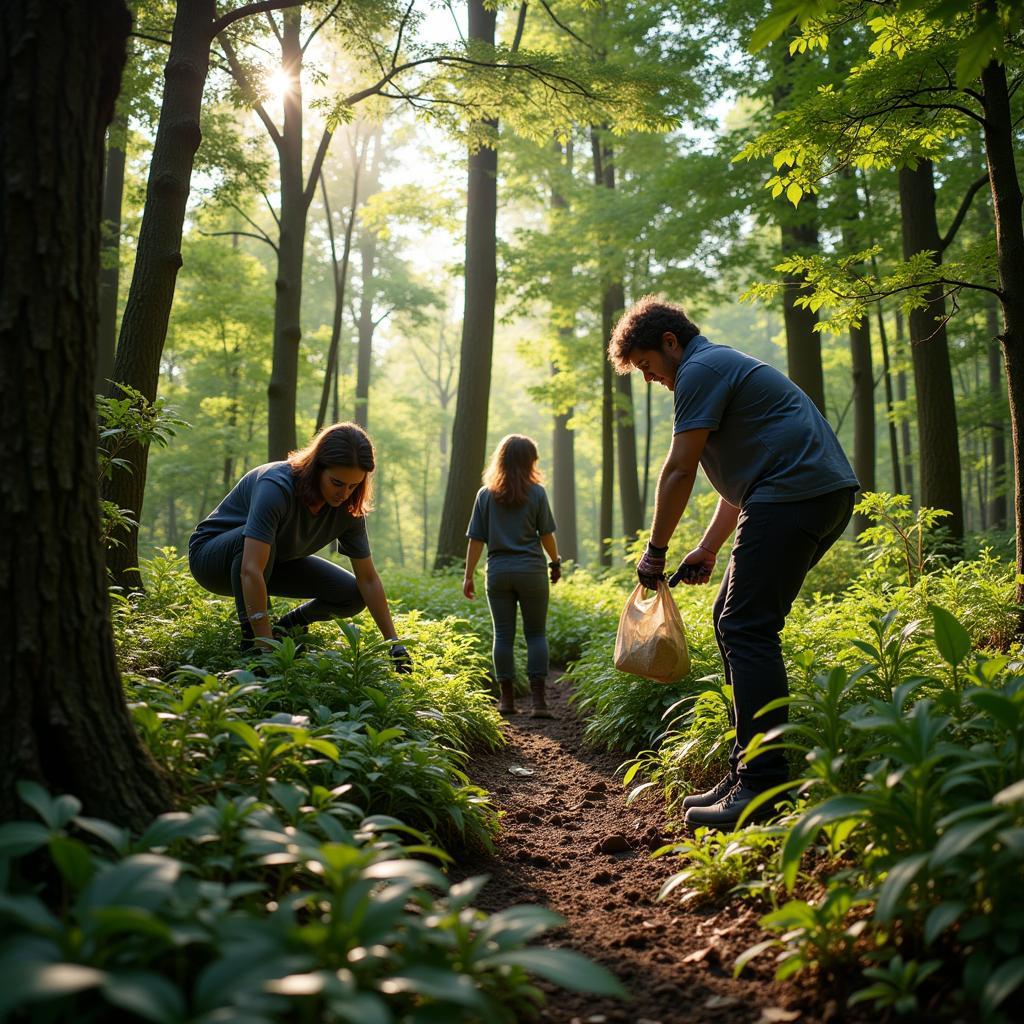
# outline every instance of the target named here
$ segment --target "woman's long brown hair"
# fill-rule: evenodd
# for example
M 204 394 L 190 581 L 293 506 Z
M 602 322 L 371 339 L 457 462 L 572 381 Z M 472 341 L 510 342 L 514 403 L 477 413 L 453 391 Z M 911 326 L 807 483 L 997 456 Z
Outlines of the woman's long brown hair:
M 315 504 L 322 499 L 319 478 L 321 472 L 331 466 L 341 466 L 361 469 L 366 472 L 365 478 L 353 491 L 346 507 L 351 514 L 360 517 L 372 510 L 372 474 L 375 468 L 374 448 L 368 435 L 362 427 L 354 423 L 348 422 L 326 426 L 304 447 L 289 454 L 288 459 L 293 475 L 295 489 L 298 496 L 307 503 Z
M 526 501 L 531 485 L 541 482 L 541 476 L 537 468 L 538 452 L 535 442 L 528 436 L 513 434 L 505 437 L 500 441 L 483 476 L 483 483 L 501 504 L 518 505 Z

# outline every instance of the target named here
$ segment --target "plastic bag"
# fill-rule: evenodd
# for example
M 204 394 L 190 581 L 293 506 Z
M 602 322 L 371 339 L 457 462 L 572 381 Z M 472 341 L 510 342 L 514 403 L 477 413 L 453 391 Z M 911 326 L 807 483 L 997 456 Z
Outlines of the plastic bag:
M 652 595 L 639 583 L 628 599 L 620 617 L 616 641 L 614 663 L 618 670 L 662 683 L 678 682 L 689 672 L 691 664 L 682 619 L 666 582 L 658 581 L 656 590 Z

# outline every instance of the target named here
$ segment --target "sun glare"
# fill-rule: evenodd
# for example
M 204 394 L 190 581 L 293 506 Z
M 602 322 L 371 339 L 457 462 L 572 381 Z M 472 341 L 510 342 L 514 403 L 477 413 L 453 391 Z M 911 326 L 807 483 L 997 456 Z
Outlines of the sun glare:
M 286 95 L 290 93 L 293 87 L 293 81 L 292 76 L 282 69 L 277 69 L 267 76 L 265 80 L 265 86 L 269 94 L 276 99 L 283 101 Z

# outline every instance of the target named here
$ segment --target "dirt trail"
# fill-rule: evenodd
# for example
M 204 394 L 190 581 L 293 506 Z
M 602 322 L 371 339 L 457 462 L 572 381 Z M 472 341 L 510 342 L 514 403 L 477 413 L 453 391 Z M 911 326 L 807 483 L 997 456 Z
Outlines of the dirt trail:
M 800 1020 L 808 1023 L 834 1017 L 833 1006 L 823 1012 L 801 1005 L 802 994 L 796 987 L 772 982 L 770 962 L 737 980 L 731 976 L 734 957 L 764 936 L 755 929 L 756 913 L 736 902 L 726 909 L 686 910 L 673 900 L 655 902 L 661 883 L 679 867 L 669 858 L 652 862 L 648 852 L 662 843 L 664 824 L 660 805 L 627 806 L 616 769 L 622 758 L 589 750 L 582 745 L 582 725 L 566 701 L 569 687 L 558 678 L 549 688 L 555 720 L 532 719 L 524 712 L 511 718 L 506 749 L 474 760 L 469 769 L 474 782 L 490 790 L 504 815 L 494 857 L 483 857 L 461 864 L 458 876 L 486 873 L 492 877 L 477 901 L 488 912 L 523 903 L 539 903 L 562 915 L 568 924 L 549 938 L 550 943 L 574 948 L 612 969 L 633 996 L 630 1002 L 572 994 L 543 985 L 550 995 L 540 1020 L 578 1024 L 627 1021 L 633 1024 L 678 1024 L 708 1020 L 725 1024 L 763 1024 Z M 509 772 L 513 766 L 533 770 L 529 777 Z

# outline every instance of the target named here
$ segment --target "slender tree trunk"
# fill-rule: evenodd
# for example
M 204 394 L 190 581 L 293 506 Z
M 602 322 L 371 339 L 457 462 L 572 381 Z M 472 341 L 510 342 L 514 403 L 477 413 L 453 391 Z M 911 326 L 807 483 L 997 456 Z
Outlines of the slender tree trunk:
M 131 20 L 122 0 L 54 4 L 41 0 L 0 4 L 0 217 L 0 351 L 0 415 L 5 439 L 0 460 L 3 491 L 0 551 L 0 605 L 5 642 L 0 653 L 0 820 L 26 816 L 14 789 L 18 780 L 37 780 L 55 793 L 75 793 L 89 812 L 137 828 L 171 804 L 169 784 L 139 740 L 126 705 L 114 653 L 103 556 L 99 540 L 94 373 L 97 347 L 99 256 L 104 133 L 114 111 Z
M 1011 109 L 1005 67 L 992 61 L 982 72 L 985 110 L 984 134 L 995 223 L 997 258 L 1004 329 L 1000 336 L 1005 366 L 1013 457 L 1012 461 L 1014 482 L 1013 515 L 1016 543 L 1018 634 L 1024 634 L 1024 221 L 1022 215 L 1022 193 L 1014 156 L 1015 125 Z
M 172 492 L 168 494 L 166 541 L 168 547 L 178 547 L 178 528 L 176 498 L 175 494 Z
M 808 287 L 802 277 L 793 277 L 783 287 L 783 313 L 786 337 L 788 375 L 811 399 L 824 416 L 825 402 L 820 334 L 813 329 L 818 321 L 817 313 L 797 304 L 797 299 L 807 292 Z M 795 210 L 787 204 L 778 204 L 776 209 L 780 231 L 781 253 L 784 258 L 797 254 L 810 255 L 820 251 L 816 197 L 812 194 L 805 195 Z M 778 113 L 786 108 L 791 91 L 789 75 L 797 59 L 788 49 L 788 40 L 783 39 L 777 44 L 782 54 L 782 70 L 773 93 L 773 108 Z M 788 168 L 784 164 L 779 173 L 785 173 Z
M 375 278 L 378 243 L 378 236 L 372 229 L 365 229 L 360 236 L 359 247 L 361 266 L 361 289 L 359 315 L 357 327 L 358 335 L 354 413 L 354 421 L 364 427 L 368 427 L 368 405 L 372 368 L 372 346 L 376 325 L 373 315 L 376 286 Z M 375 193 L 379 187 L 382 129 L 378 126 L 373 137 L 373 152 L 369 159 L 367 195 Z
M 1005 436 L 1005 427 L 1001 417 L 995 416 L 990 426 L 989 441 L 991 452 L 991 470 L 989 494 L 988 519 L 992 528 L 1005 529 L 1008 519 L 1007 485 L 1008 481 Z M 997 408 L 1001 408 L 1003 402 L 1005 382 L 1003 371 L 998 333 L 998 313 L 994 302 L 987 307 L 987 316 L 990 338 L 987 349 L 988 390 L 990 403 Z
M 910 335 L 917 407 L 921 505 L 949 510 L 951 514 L 942 524 L 957 542 L 963 538 L 963 500 L 955 402 L 946 331 L 946 307 L 941 284 L 930 288 L 927 306 L 910 313 Z M 904 259 L 923 251 L 931 251 L 939 260 L 942 247 L 936 216 L 933 164 L 921 159 L 915 167 L 899 170 L 899 181 Z
M 139 234 L 132 279 L 121 324 L 112 379 L 137 389 L 151 402 L 156 396 L 161 359 L 178 271 L 182 263 L 181 236 L 195 153 L 201 141 L 200 114 L 202 95 L 208 71 L 215 0 L 178 0 L 165 73 L 165 87 L 150 167 L 146 200 Z M 131 469 L 117 472 L 102 487 L 104 499 L 133 512 L 136 519 L 141 520 L 148 461 L 148 447 L 135 445 L 122 452 Z M 127 589 L 138 587 L 138 530 L 133 527 L 117 537 L 120 543 L 107 549 L 107 565 L 115 584 Z
M 321 170 L 320 180 L 329 235 L 332 261 L 332 276 L 334 284 L 334 309 L 331 340 L 329 348 L 327 364 L 315 429 L 316 434 L 324 425 L 333 381 L 337 395 L 338 355 L 352 238 L 359 197 L 359 180 L 365 148 L 353 164 L 353 183 L 350 209 L 345 231 L 341 262 L 337 260 L 332 216 L 325 181 Z
M 552 472 L 553 512 L 557 529 L 559 553 L 566 560 L 578 561 L 576 505 L 574 432 L 567 426 L 574 412 L 571 407 L 563 413 L 554 415 L 552 438 Z M 553 375 L 556 369 L 552 366 Z
M 469 154 L 465 279 L 465 300 L 457 401 L 452 433 L 452 453 L 439 534 L 436 568 L 450 564 L 464 557 L 465 533 L 485 461 L 492 358 L 497 275 L 496 260 L 497 150 L 484 146 Z M 469 38 L 494 45 L 496 11 L 485 9 L 483 0 L 469 0 Z M 486 123 L 497 137 L 497 121 Z
M 877 315 L 880 343 L 883 361 L 883 368 L 886 408 L 886 413 L 893 481 L 893 493 L 898 494 L 903 493 L 903 488 L 897 428 L 894 412 L 894 391 L 887 332 L 882 308 L 880 303 L 877 307 Z
M 912 441 L 908 406 L 909 398 L 906 372 L 901 369 L 896 376 L 896 397 L 903 410 L 903 415 L 900 422 L 900 439 L 901 443 L 903 475 L 905 483 L 905 491 L 911 498 L 913 507 L 917 508 L 919 503 L 916 497 Z M 895 313 L 896 339 L 902 356 L 905 346 L 904 317 L 898 308 Z
M 859 327 L 850 327 L 850 343 L 852 367 L 854 426 L 854 470 L 863 491 L 874 491 L 876 487 L 875 478 L 876 446 L 875 430 L 874 382 L 869 319 L 865 318 Z M 859 534 L 870 525 L 866 517 L 858 513 L 853 518 L 854 533 Z
M 122 207 L 126 162 L 127 112 L 118 111 L 108 131 L 108 141 L 102 205 L 102 219 L 98 348 L 95 389 L 97 393 L 105 393 L 109 387 L 109 381 L 113 373 L 117 334 L 117 313 L 120 266 L 119 255 Z

